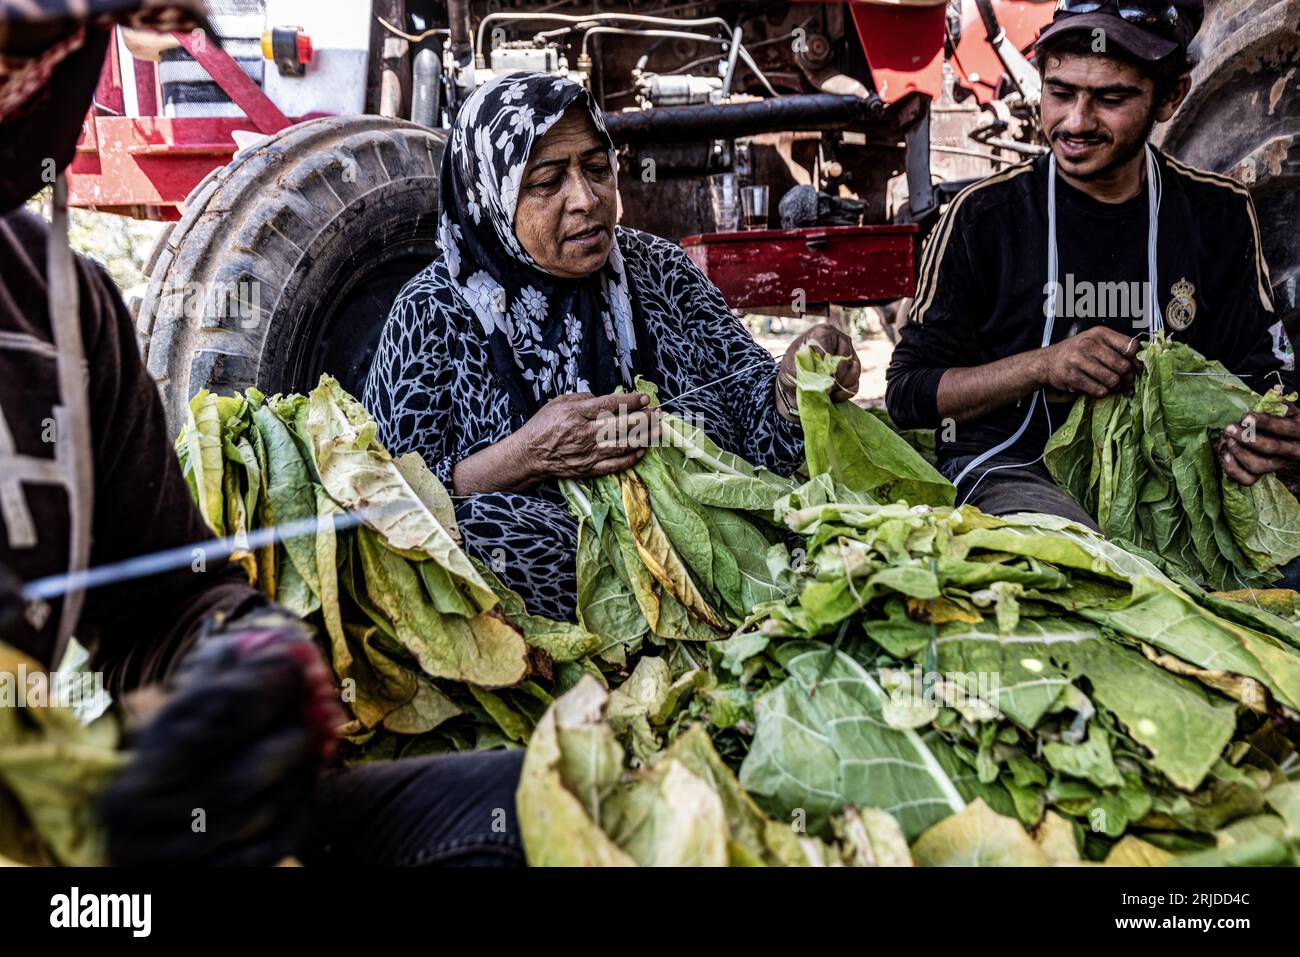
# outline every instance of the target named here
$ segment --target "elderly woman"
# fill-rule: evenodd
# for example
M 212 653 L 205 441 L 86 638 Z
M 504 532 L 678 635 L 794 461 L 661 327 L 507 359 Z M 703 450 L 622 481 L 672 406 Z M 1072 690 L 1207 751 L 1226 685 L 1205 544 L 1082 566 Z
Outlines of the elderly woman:
M 453 495 L 466 548 L 497 571 L 535 613 L 572 620 L 576 602 L 575 561 L 577 527 L 554 480 L 605 475 L 634 465 L 645 450 L 609 441 L 598 418 L 611 412 L 626 416 L 623 435 L 650 435 L 645 396 L 614 393 L 640 375 L 658 385 L 660 399 L 707 431 L 721 446 L 753 462 L 788 474 L 802 461 L 802 436 L 793 395 L 793 354 L 810 338 L 828 353 L 855 356 L 848 336 L 824 324 L 796 339 L 780 364 L 755 342 L 714 287 L 677 245 L 616 224 L 616 157 L 591 93 L 572 81 L 545 74 L 515 72 L 480 86 L 459 111 L 441 171 L 441 257 L 407 283 L 392 307 L 364 393 L 364 402 L 378 421 L 380 438 L 395 455 L 417 450 Z M 842 365 L 836 399 L 848 399 L 857 389 L 857 357 Z

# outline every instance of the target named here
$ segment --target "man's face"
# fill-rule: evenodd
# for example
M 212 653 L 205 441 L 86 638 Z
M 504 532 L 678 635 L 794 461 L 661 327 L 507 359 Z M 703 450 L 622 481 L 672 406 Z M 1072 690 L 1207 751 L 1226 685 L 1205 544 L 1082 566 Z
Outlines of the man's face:
M 1049 57 L 1045 64 L 1041 111 L 1044 129 L 1062 173 L 1079 180 L 1095 180 L 1128 163 L 1142 150 L 1155 123 L 1170 118 L 1182 97 L 1177 92 L 1163 103 L 1155 103 L 1154 81 L 1143 77 L 1135 66 L 1099 56 L 1066 55 Z
M 572 109 L 536 143 L 524 171 L 516 207 L 515 232 L 521 244 L 544 271 L 565 278 L 581 278 L 602 267 L 609 254 L 617 209 L 616 180 L 606 145 L 601 142 L 588 116 L 580 109 Z

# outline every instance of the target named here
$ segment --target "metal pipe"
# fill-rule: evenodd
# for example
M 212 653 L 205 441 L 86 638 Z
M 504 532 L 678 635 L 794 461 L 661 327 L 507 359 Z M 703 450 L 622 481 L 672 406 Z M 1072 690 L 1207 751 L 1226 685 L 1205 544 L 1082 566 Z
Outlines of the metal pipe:
M 726 69 L 723 79 L 721 93 L 724 98 L 730 95 L 735 73 L 738 55 L 741 48 L 742 29 L 738 24 L 734 31 L 728 54 Z
M 740 57 L 759 80 L 769 94 L 773 97 L 778 97 L 779 95 L 747 50 L 742 45 L 739 49 Z
M 593 35 L 601 34 L 624 35 L 640 35 L 667 38 L 681 38 L 721 45 L 729 41 L 724 37 L 713 37 L 685 31 L 649 29 L 650 30 L 602 26 L 597 26 L 584 31 L 579 55 L 588 55 L 588 40 Z
M 462 66 L 468 65 L 472 46 L 472 34 L 469 0 L 448 0 L 447 5 L 451 38 L 451 48 L 454 59 Z
M 610 13 L 592 14 L 583 16 L 542 13 L 508 13 L 498 12 L 489 14 L 480 21 L 475 44 L 475 53 L 478 58 L 483 58 L 483 46 L 487 25 L 494 20 L 518 21 L 529 20 L 538 20 L 576 24 L 611 20 L 672 26 L 692 26 L 717 25 L 728 31 L 732 28 L 726 21 L 718 17 L 691 19 L 668 18 L 645 15 Z
M 605 113 L 605 123 L 611 137 L 616 143 L 683 142 L 733 138 L 768 132 L 837 129 L 878 118 L 884 111 L 883 101 L 874 94 L 867 99 L 829 94 L 800 94 L 742 103 L 707 104 Z
M 938 145 L 931 145 L 931 151 L 935 152 L 979 158 L 991 162 L 1005 164 L 1011 164 L 1018 161 L 1003 158 L 989 153 L 963 148 Z
M 681 31 L 657 30 L 641 30 L 626 28 L 596 26 L 585 31 L 579 59 L 588 55 L 586 46 L 588 37 L 593 34 L 640 35 L 662 37 L 677 37 L 703 42 L 715 43 L 720 45 L 729 42 L 726 38 L 717 38 Z M 773 98 L 779 95 L 743 45 L 737 44 L 736 48 L 738 55 L 755 75 Z

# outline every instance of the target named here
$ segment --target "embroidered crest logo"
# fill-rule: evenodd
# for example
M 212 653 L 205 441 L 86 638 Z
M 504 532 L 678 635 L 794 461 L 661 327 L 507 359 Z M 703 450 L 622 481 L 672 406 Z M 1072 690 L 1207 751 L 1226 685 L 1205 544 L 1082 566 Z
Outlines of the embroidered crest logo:
M 1166 310 L 1166 325 L 1176 331 L 1182 331 L 1188 328 L 1195 319 L 1197 309 L 1194 297 L 1195 293 L 1195 286 L 1184 278 L 1170 288 L 1170 293 L 1172 298 Z

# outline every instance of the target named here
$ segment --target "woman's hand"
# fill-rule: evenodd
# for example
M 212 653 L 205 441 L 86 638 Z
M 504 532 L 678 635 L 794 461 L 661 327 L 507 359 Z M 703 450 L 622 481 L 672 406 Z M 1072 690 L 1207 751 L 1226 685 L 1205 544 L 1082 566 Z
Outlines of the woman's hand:
M 531 488 L 543 480 L 563 478 L 586 478 L 614 473 L 634 466 L 658 437 L 657 414 L 648 408 L 649 397 L 639 393 L 624 393 L 596 396 L 586 393 L 560 395 L 546 403 L 515 434 L 458 462 L 453 470 L 454 494 L 462 495 L 493 491 L 516 491 Z
M 597 396 L 586 393 L 560 395 L 544 405 L 518 433 L 524 437 L 526 451 L 538 480 L 561 478 L 585 478 L 613 473 L 634 466 L 657 435 L 657 417 L 648 409 L 649 397 L 639 393 L 625 393 Z
M 832 400 L 838 402 L 850 400 L 858 391 L 861 368 L 852 340 L 847 334 L 827 323 L 821 323 L 809 329 L 800 335 L 790 344 L 781 360 L 777 378 L 778 400 L 777 408 L 788 418 L 793 418 L 793 414 L 786 415 L 785 409 L 796 410 L 796 355 L 804 345 L 810 345 L 826 354 L 849 357 L 849 361 L 840 363 L 835 374 L 836 384 L 831 393 Z

